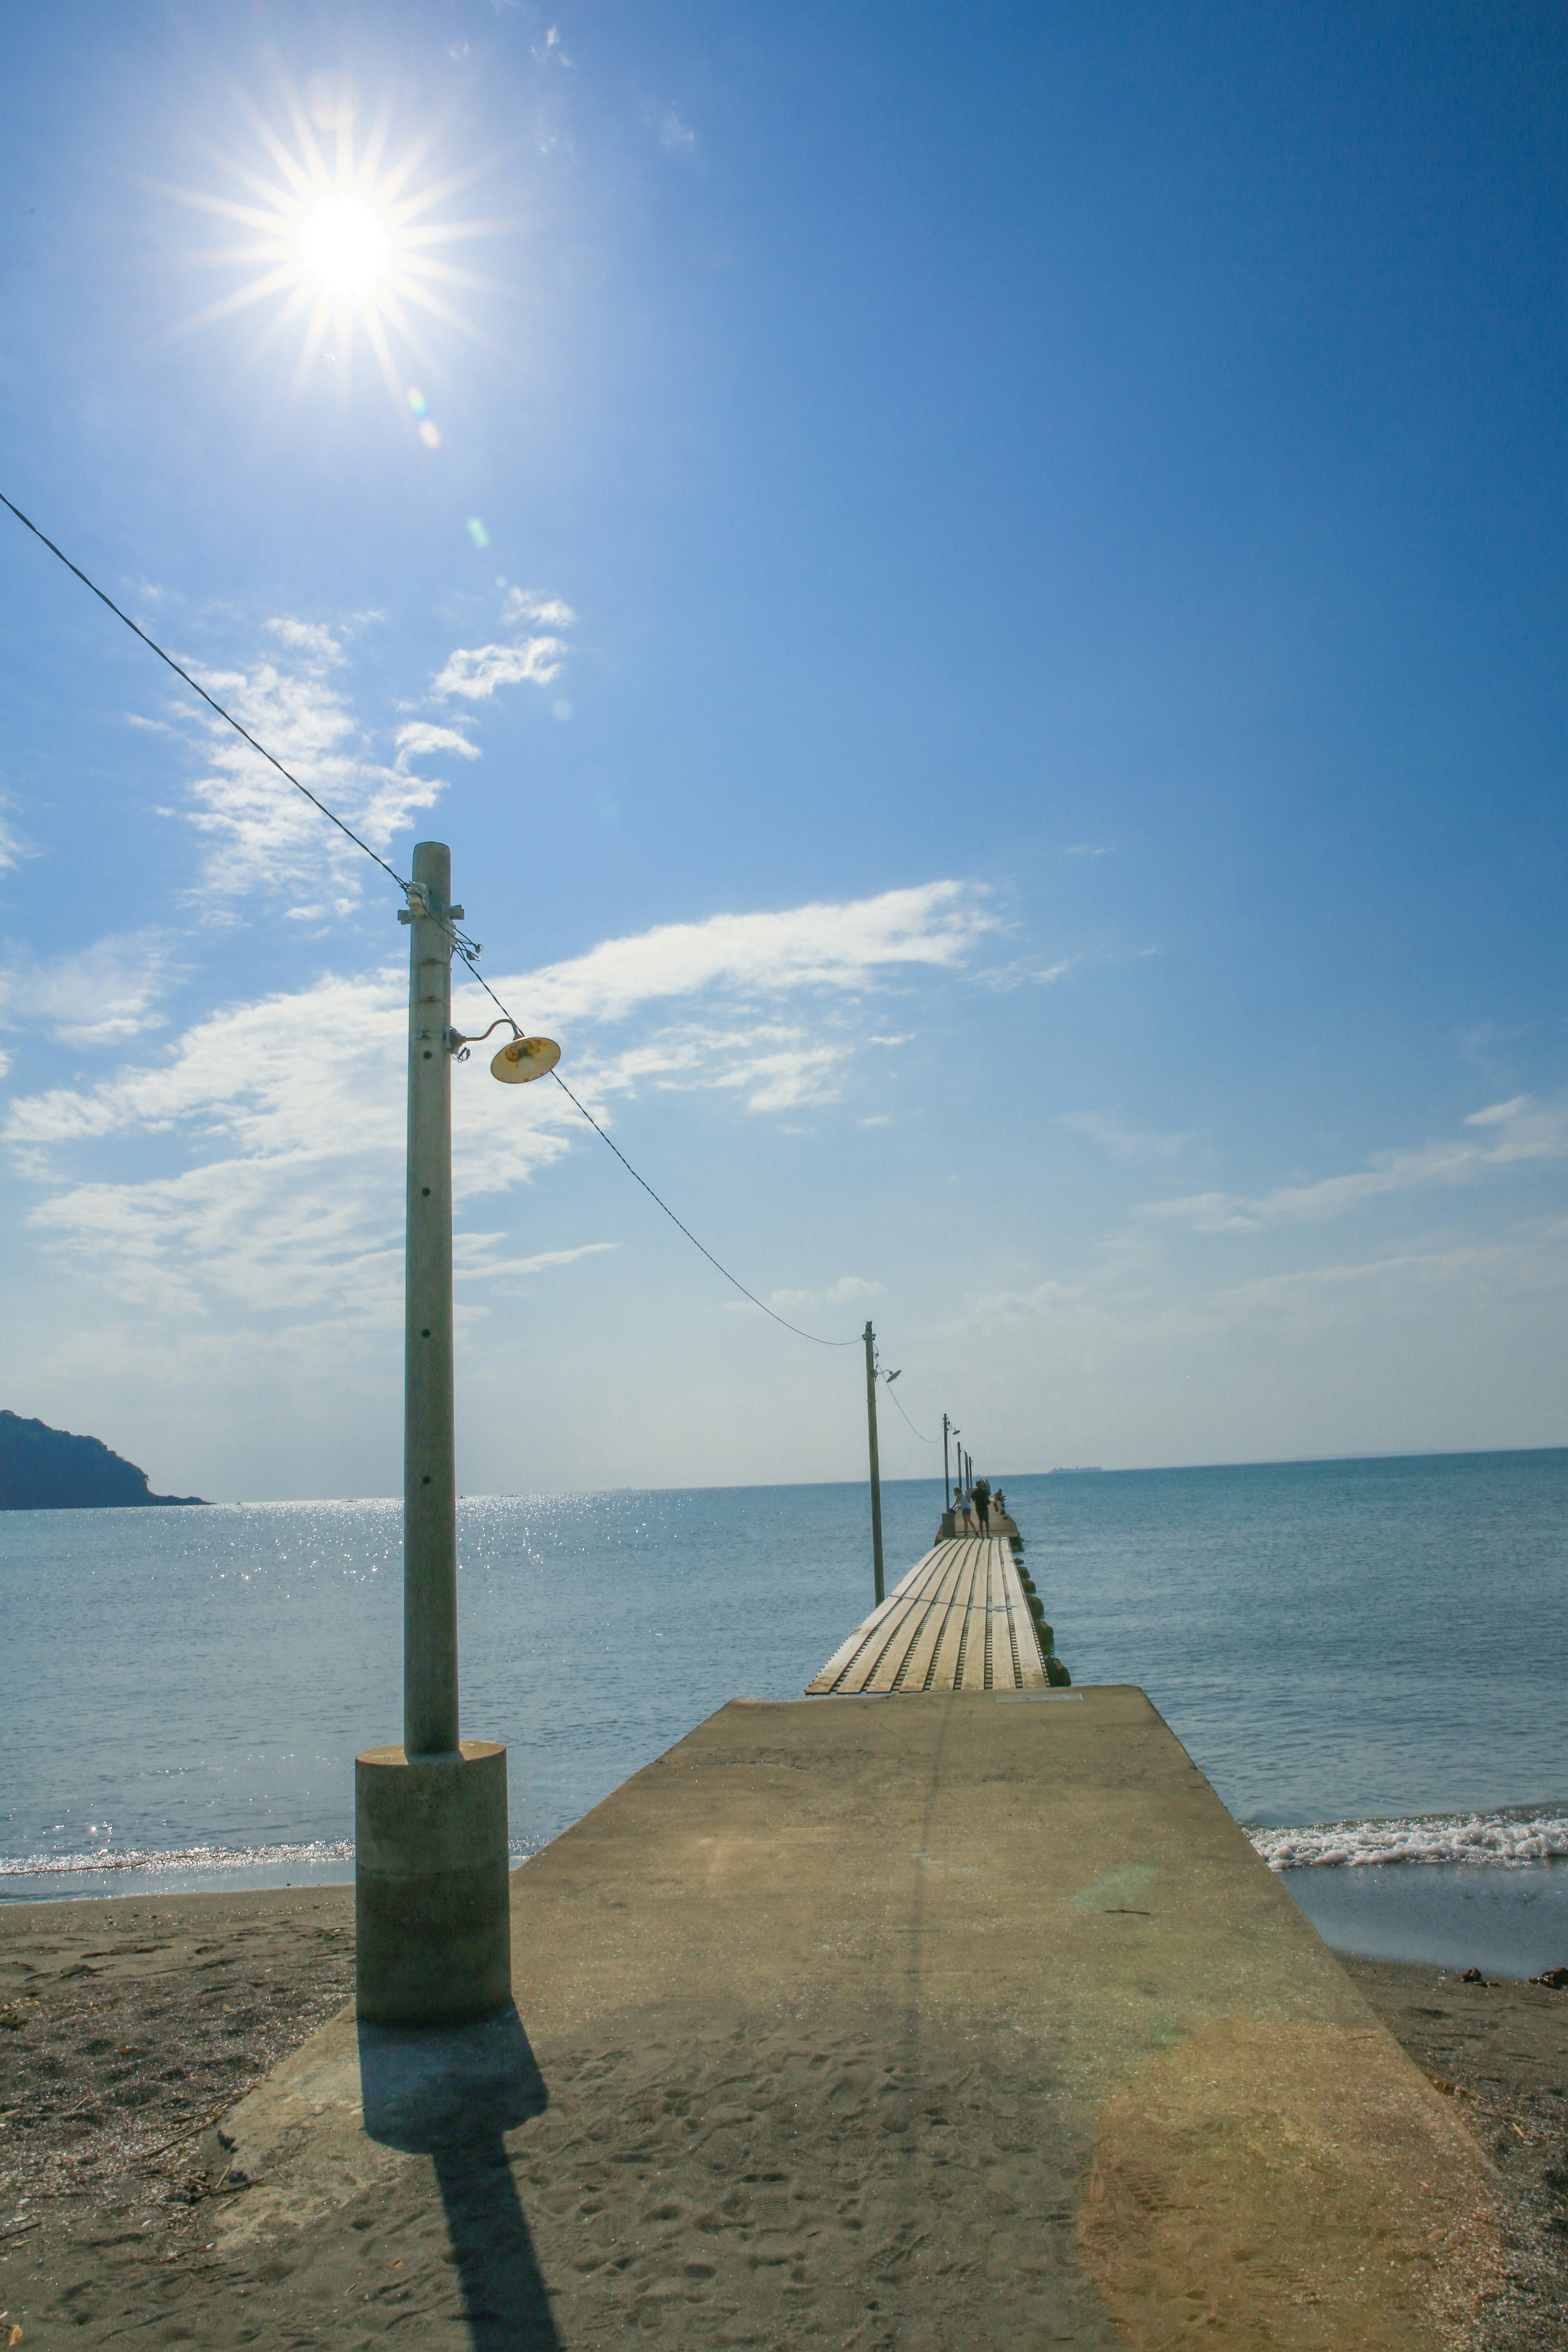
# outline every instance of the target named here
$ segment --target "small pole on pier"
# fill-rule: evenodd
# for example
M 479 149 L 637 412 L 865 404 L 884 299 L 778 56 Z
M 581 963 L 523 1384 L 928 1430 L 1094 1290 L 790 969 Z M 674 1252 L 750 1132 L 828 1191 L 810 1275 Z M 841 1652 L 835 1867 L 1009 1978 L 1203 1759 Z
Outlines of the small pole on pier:
M 872 1323 L 868 1319 L 864 1333 L 867 1364 L 867 1399 L 868 1408 L 875 1604 L 879 1607 L 884 1601 L 884 1575 L 876 1393 L 875 1337 Z
M 944 1411 L 943 1419 L 944 1478 L 944 1512 L 951 1508 L 951 1486 L 949 1458 L 949 1442 L 950 1418 Z

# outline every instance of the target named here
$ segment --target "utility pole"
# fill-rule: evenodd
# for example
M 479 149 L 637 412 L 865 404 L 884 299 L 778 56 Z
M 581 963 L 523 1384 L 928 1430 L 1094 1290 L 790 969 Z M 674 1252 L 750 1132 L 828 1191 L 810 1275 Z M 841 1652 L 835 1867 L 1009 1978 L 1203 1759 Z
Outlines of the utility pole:
M 864 1332 L 867 1370 L 867 1401 L 868 1410 L 875 1604 L 879 1607 L 884 1600 L 884 1575 L 876 1393 L 875 1339 L 872 1323 L 868 1319 Z
M 944 1411 L 943 1419 L 944 1476 L 944 1513 L 952 1507 L 950 1470 L 949 1462 L 949 1433 L 951 1426 L 949 1417 Z
M 361 2020 L 392 2025 L 441 2025 L 497 2013 L 510 2000 L 510 1905 L 505 1746 L 458 1738 L 450 1111 L 452 1054 L 462 1042 L 450 1028 L 452 925 L 464 912 L 450 903 L 450 850 L 441 844 L 416 845 L 404 921 L 410 926 L 405 1296 L 404 1744 L 363 1752 L 355 1759 L 356 2011 Z
M 426 844 L 415 852 L 414 880 L 424 884 L 429 913 L 414 912 L 412 923 L 407 1118 L 405 1284 L 404 1748 L 407 1758 L 456 1752 L 458 1747 L 451 1160 L 450 1151 L 451 1053 L 451 943 L 442 922 L 462 913 L 449 907 L 450 856 L 443 846 Z

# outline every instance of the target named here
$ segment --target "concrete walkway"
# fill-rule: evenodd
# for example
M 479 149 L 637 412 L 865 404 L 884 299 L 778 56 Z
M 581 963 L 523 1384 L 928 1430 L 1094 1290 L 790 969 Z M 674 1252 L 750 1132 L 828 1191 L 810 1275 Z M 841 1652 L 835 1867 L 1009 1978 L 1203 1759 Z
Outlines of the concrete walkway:
M 1112 1689 L 729 1704 L 513 1876 L 514 2014 L 453 2037 L 360 2033 L 345 2012 L 237 2107 L 210 2158 L 233 2193 L 211 2207 L 248 2334 L 264 2342 L 590 2347 L 647 2329 L 677 2346 L 823 2344 L 911 2347 L 1255 2346 L 1418 2352 L 1462 2344 L 1499 2264 L 1487 2165 L 1453 2111 L 1399 2052 L 1140 1692 Z

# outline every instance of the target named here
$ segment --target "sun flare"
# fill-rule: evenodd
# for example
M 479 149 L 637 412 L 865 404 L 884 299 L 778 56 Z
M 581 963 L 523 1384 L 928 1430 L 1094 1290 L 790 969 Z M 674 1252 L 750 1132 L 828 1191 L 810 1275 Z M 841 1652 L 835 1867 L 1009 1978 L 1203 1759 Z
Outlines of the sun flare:
M 185 323 L 199 328 L 265 306 L 269 314 L 251 355 L 256 358 L 295 327 L 300 338 L 293 388 L 302 391 L 320 358 L 333 362 L 338 392 L 346 397 L 356 345 L 363 339 L 398 409 L 427 447 L 440 443 L 421 395 L 408 391 L 410 374 L 441 375 L 441 363 L 426 337 L 441 328 L 487 341 L 479 328 L 448 299 L 454 289 L 495 294 L 505 289 L 446 258 L 441 249 L 500 233 L 508 222 L 447 218 L 449 201 L 488 167 L 479 163 L 433 179 L 426 176 L 435 133 L 420 135 L 388 162 L 390 122 L 384 108 L 356 145 L 359 96 L 344 76 L 316 75 L 300 94 L 286 81 L 282 93 L 290 137 L 281 134 L 241 91 L 236 97 L 265 155 L 260 170 L 232 152 L 216 158 L 240 193 L 172 187 L 168 194 L 240 233 L 192 257 L 199 264 L 243 273 L 239 281 Z

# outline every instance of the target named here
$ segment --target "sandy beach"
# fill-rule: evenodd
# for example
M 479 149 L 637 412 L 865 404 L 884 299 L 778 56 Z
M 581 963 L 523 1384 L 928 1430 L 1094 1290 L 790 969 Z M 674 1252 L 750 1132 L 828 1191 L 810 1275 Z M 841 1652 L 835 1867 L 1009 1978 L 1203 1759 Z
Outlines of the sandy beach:
M 25 2347 L 130 2342 L 237 2344 L 255 2339 L 247 2307 L 264 2302 L 277 2252 L 220 2252 L 214 2244 L 218 2210 L 247 2192 L 224 2185 L 220 2120 L 241 2095 L 342 2005 L 352 1988 L 352 1889 L 321 1889 L 17 1906 L 0 1911 L 0 2342 Z M 1493 2164 L 1508 2276 L 1474 2339 L 1489 2352 L 1558 2347 L 1568 2338 L 1568 1993 L 1498 1981 L 1478 1986 L 1426 1969 L 1350 1959 L 1345 1971 L 1423 2072 L 1445 2092 Z M 346 2232 L 286 2340 L 335 2345 L 383 2340 L 412 2320 L 445 2336 L 455 2316 L 451 2251 L 397 2237 L 397 2215 L 388 2210 L 384 2226 Z M 455 2336 L 500 2347 L 561 2340 L 500 2315 L 458 2323 Z M 589 2198 L 574 2226 L 587 2263 L 595 2221 Z M 772 2341 L 741 2315 L 736 2340 Z M 954 2296 L 984 2295 L 984 2283 L 953 2279 Z M 970 2341 L 984 2341 L 984 2312 L 976 2305 Z M 966 2315 L 946 2315 L 957 2341 Z

